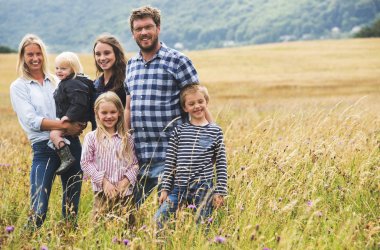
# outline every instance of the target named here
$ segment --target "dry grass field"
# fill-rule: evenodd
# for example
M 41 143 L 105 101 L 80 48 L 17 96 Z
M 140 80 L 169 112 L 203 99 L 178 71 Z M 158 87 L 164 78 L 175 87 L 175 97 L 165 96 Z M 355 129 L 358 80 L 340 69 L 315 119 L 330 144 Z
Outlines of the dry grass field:
M 28 233 L 22 229 L 29 211 L 29 173 L 31 158 L 30 146 L 11 108 L 9 97 L 9 85 L 15 78 L 16 55 L 0 55 L 0 248 L 8 249 L 98 249 L 235 249 L 380 249 L 380 39 L 356 39 L 351 40 L 298 42 L 192 52 L 187 53 L 198 69 L 202 83 L 208 87 L 211 96 L 210 109 L 216 120 L 224 130 L 228 156 L 229 192 L 226 206 L 213 214 L 213 222 L 208 233 L 204 232 L 204 226 L 195 224 L 189 211 L 182 211 L 176 220 L 163 232 L 157 235 L 151 219 L 158 205 L 154 194 L 137 213 L 138 220 L 136 229 L 127 230 L 121 220 L 114 220 L 95 224 L 91 221 L 92 193 L 89 181 L 84 181 L 80 210 L 79 228 L 75 231 L 62 226 L 60 211 L 60 183 L 56 180 L 46 223 L 38 232 Z M 80 55 L 87 74 L 94 78 L 96 74 L 92 55 Z M 14 232 L 6 232 L 6 226 L 14 226 Z M 124 238 L 130 240 L 126 247 L 123 242 Z

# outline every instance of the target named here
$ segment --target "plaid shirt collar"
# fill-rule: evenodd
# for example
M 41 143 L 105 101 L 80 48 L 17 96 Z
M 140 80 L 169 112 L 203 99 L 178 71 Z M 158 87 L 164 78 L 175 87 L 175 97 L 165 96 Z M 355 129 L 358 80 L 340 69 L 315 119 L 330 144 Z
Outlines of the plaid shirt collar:
M 161 59 L 161 58 L 165 57 L 166 54 L 168 50 L 168 47 L 162 42 L 160 42 L 161 45 L 158 51 L 157 52 L 150 61 L 152 61 L 156 59 L 157 58 Z M 134 59 L 138 61 L 140 61 L 144 62 L 143 55 L 142 57 L 141 49 L 137 55 L 136 55 Z

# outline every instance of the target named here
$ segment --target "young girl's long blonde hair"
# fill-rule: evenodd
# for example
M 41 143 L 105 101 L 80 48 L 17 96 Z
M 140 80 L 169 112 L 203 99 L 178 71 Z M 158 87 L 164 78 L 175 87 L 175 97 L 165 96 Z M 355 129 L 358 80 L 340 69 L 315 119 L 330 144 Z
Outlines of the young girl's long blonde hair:
M 116 131 L 122 138 L 122 146 L 119 152 L 117 152 L 117 157 L 121 158 L 122 157 L 128 161 L 132 161 L 134 152 L 129 146 L 128 140 L 131 135 L 126 130 L 124 123 L 124 110 L 123 105 L 119 97 L 113 91 L 109 91 L 100 95 L 96 100 L 94 105 L 94 109 L 97 126 L 96 132 L 96 137 L 97 141 L 101 144 L 105 134 L 108 138 L 111 136 L 106 130 L 104 126 L 100 121 L 98 113 L 100 104 L 108 102 L 113 103 L 116 107 L 119 113 L 119 117 L 117 122 L 115 126 L 116 126 Z

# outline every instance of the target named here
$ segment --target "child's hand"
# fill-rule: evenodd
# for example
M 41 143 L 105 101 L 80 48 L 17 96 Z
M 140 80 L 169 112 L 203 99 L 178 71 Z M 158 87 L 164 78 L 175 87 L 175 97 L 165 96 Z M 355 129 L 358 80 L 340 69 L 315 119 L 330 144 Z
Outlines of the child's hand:
M 120 181 L 117 183 L 117 188 L 119 191 L 119 195 L 122 197 L 124 197 L 129 189 L 130 184 L 129 179 L 125 177 L 126 178 L 124 178 Z
M 224 197 L 220 195 L 216 194 L 213 197 L 213 206 L 216 210 L 217 209 L 224 205 Z
M 161 190 L 161 194 L 159 198 L 159 203 L 160 205 L 166 200 L 168 196 L 168 192 L 163 190 L 162 192 Z
M 59 120 L 64 121 L 70 121 L 70 119 L 66 116 L 64 116 Z
M 105 178 L 103 180 L 103 190 L 105 194 L 107 197 L 112 199 L 113 198 L 117 195 L 118 191 L 116 187 L 110 182 Z

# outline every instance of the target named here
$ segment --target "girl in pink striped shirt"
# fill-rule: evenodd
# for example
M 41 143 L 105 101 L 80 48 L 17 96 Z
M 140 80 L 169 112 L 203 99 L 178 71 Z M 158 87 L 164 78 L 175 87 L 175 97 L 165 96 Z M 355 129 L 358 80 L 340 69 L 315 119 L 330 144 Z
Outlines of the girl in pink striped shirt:
M 132 203 L 132 194 L 133 188 L 136 182 L 138 171 L 138 163 L 134 151 L 134 145 L 132 137 L 127 132 L 124 125 L 124 115 L 122 102 L 118 96 L 113 92 L 106 92 L 99 96 L 96 101 L 94 107 L 97 125 L 97 129 L 87 134 L 84 139 L 81 160 L 81 166 L 83 171 L 86 175 L 90 176 L 94 193 L 94 207 L 93 214 L 96 220 L 101 216 L 114 215 L 118 217 L 128 215 L 127 220 L 134 220 L 130 210 L 135 206 Z M 128 222 L 133 223 L 133 221 Z

